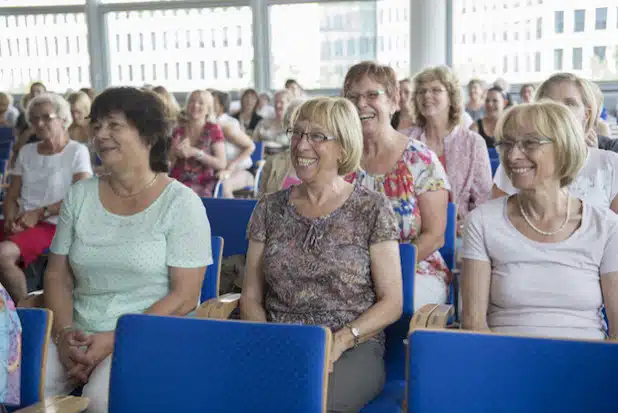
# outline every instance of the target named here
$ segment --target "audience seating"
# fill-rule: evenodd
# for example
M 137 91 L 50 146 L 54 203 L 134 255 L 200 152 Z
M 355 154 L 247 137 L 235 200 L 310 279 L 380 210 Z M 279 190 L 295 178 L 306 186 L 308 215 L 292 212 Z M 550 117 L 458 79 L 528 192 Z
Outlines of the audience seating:
M 422 329 L 411 332 L 409 351 L 408 412 L 421 413 L 469 413 L 486 412 L 517 413 L 557 413 L 618 412 L 618 399 L 615 392 L 615 384 L 618 380 L 618 343 L 605 341 L 582 341 L 485 334 L 452 330 L 427 330 Z
M 500 157 L 498 152 L 496 148 L 488 148 L 488 153 L 492 170 L 492 176 L 494 176 L 500 164 Z
M 206 320 L 184 317 L 166 317 L 146 315 L 124 315 L 118 321 L 111 371 L 109 413 L 128 413 L 145 412 L 154 413 L 181 412 L 270 413 L 275 412 L 320 413 L 325 411 L 331 333 L 325 327 L 283 324 L 253 323 L 249 322 Z
M 257 201 L 250 199 L 230 199 L 202 198 L 210 223 L 212 236 L 221 236 L 225 241 L 225 248 L 222 256 L 227 257 L 238 254 L 246 254 L 248 246 L 248 242 L 246 238 L 247 225 Z
M 0 126 L 0 143 L 11 142 L 13 142 L 15 139 L 12 128 L 4 126 Z
M 265 163 L 264 158 L 264 149 L 263 142 L 258 141 L 254 142 L 255 146 L 255 149 L 251 156 L 252 162 L 252 169 L 254 172 L 254 184 L 252 188 L 245 188 L 248 190 L 252 191 L 253 197 L 257 197 L 259 190 L 259 180 L 261 176 L 262 170 Z M 221 198 L 222 196 L 223 187 L 225 184 L 225 180 L 218 180 L 212 195 L 216 198 Z
M 220 275 L 224 244 L 224 240 L 222 237 L 212 236 L 211 238 L 212 260 L 212 264 L 207 267 L 202 285 L 200 297 L 200 303 L 201 303 L 209 299 L 217 297 L 219 293 Z

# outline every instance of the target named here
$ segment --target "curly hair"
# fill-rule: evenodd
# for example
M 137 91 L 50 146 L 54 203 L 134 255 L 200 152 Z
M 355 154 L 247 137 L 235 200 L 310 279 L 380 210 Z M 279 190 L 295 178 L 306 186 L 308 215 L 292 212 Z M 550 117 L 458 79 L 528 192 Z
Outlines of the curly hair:
M 450 104 L 448 118 L 449 125 L 452 127 L 462 122 L 463 104 L 463 98 L 459 80 L 453 71 L 449 68 L 445 66 L 438 66 L 425 69 L 414 76 L 413 81 L 413 114 L 415 126 L 425 127 L 427 120 L 422 114 L 417 102 L 417 95 L 419 90 L 423 83 L 430 82 L 436 80 L 440 82 L 445 88 L 448 94 Z

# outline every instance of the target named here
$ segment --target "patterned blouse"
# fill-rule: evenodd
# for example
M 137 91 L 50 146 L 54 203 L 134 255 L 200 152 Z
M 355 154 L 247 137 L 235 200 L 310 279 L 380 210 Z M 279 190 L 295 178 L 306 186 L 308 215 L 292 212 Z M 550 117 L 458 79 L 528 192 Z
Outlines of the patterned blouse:
M 378 193 L 356 185 L 349 199 L 339 208 L 327 216 L 316 218 L 308 218 L 300 215 L 289 201 L 291 188 L 265 195 L 257 204 L 248 226 L 248 239 L 265 243 L 263 269 L 266 286 L 264 304 L 268 321 L 328 326 L 334 333 L 356 319 L 376 303 L 377 299 L 370 271 L 371 263 L 369 249 L 371 245 L 399 238 L 396 217 L 387 199 Z M 383 344 L 385 336 L 381 333 L 375 338 Z
M 211 197 L 217 180 L 214 168 L 205 165 L 197 160 L 192 158 L 188 159 L 178 158 L 174 164 L 170 173 L 171 176 L 192 189 L 201 197 Z M 212 145 L 218 142 L 226 142 L 223 133 L 219 125 L 208 122 L 204 125 L 204 130 L 196 147 L 211 155 L 213 154 Z M 178 145 L 185 137 L 185 129 L 182 125 L 174 131 L 172 139 L 172 147 Z
M 421 229 L 421 216 L 418 204 L 418 197 L 427 191 L 450 190 L 445 171 L 437 157 L 426 145 L 414 139 L 410 139 L 408 146 L 392 171 L 383 175 L 372 175 L 365 171 L 351 173 L 345 178 L 350 182 L 357 182 L 370 189 L 383 193 L 389 199 L 398 218 L 400 232 L 399 239 L 401 243 L 411 243 L 419 236 Z M 417 263 L 416 276 L 430 275 L 440 278 L 448 286 L 450 273 L 446 264 L 437 250 L 424 261 Z
M 0 328 L 2 332 L 0 339 L 0 412 L 3 405 L 19 405 L 21 401 L 20 396 L 21 370 L 21 342 L 22 334 L 20 320 L 16 310 L 15 305 L 5 288 L 0 284 Z

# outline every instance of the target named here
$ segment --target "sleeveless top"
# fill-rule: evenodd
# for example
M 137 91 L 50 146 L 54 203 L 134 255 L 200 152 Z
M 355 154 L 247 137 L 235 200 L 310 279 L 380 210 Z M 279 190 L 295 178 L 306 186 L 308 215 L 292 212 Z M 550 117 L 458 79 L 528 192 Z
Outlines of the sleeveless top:
M 241 152 L 239 147 L 231 142 L 225 136 L 225 143 L 224 141 L 226 157 L 228 163 L 236 159 Z M 230 125 L 232 128 L 242 130 L 239 120 L 235 118 L 226 113 L 220 115 L 217 120 L 221 127 L 225 125 Z M 237 165 L 236 169 L 244 170 L 250 168 L 253 164 L 251 158 L 247 158 Z
M 480 118 L 477 122 L 478 129 L 478 133 L 482 136 L 486 143 L 488 148 L 494 148 L 495 146 L 495 137 L 493 136 L 488 135 L 484 128 L 483 122 Z

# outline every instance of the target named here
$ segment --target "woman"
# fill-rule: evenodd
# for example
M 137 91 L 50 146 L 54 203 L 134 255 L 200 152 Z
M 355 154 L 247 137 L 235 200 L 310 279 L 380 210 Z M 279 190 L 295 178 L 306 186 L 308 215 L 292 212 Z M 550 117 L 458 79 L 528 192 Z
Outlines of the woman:
M 597 105 L 593 89 L 588 81 L 569 73 L 557 73 L 546 80 L 540 85 L 535 96 L 535 100 L 548 99 L 562 103 L 570 109 L 583 128 L 588 155 L 584 166 L 568 188 L 570 194 L 591 204 L 609 208 L 618 213 L 618 156 L 612 152 L 597 149 L 597 141 L 594 129 L 594 118 L 593 114 L 597 112 Z M 516 193 L 517 189 L 512 184 L 502 165 L 500 165 L 494 177 L 494 184 L 493 194 L 494 198 Z
M 87 94 L 83 92 L 77 92 L 70 94 L 67 100 L 71 106 L 71 114 L 73 118 L 73 122 L 69 130 L 69 134 L 72 139 L 85 144 L 89 144 L 89 121 L 88 117 L 90 113 L 91 101 Z
M 589 83 L 594 93 L 597 106 L 596 112 L 591 115 L 595 121 L 593 128 L 597 141 L 597 145 L 599 149 L 608 150 L 615 152 L 618 152 L 618 139 L 611 138 L 611 132 L 608 125 L 602 118 L 602 114 L 604 107 L 604 94 L 596 83 L 592 82 Z
M 275 116 L 275 112 L 274 108 L 271 104 L 271 97 L 270 93 L 264 92 L 259 95 L 259 99 L 258 103 L 256 107 L 256 113 L 263 119 L 272 118 Z
M 257 111 L 259 99 L 257 92 L 253 89 L 250 88 L 245 90 L 241 96 L 241 108 L 239 113 L 233 116 L 240 122 L 240 124 L 243 130 L 246 134 L 251 135 L 258 123 L 262 120 L 261 116 L 257 114 Z
M 4 408 L 5 405 L 13 406 L 21 404 L 21 396 L 20 392 L 21 380 L 21 365 L 22 353 L 21 349 L 22 337 L 22 330 L 19 316 L 16 310 L 15 304 L 4 287 L 0 283 L 0 329 L 1 333 L 0 338 L 0 377 L 0 412 L 7 412 Z
M 525 84 L 521 86 L 520 91 L 521 103 L 532 103 L 533 99 L 534 92 L 535 90 L 534 85 L 530 84 Z
M 224 180 L 222 188 L 223 198 L 234 198 L 234 192 L 249 187 L 253 187 L 254 181 L 254 176 L 247 170 L 253 166 L 251 156 L 255 149 L 255 144 L 248 135 L 244 133 L 238 120 L 228 115 L 230 100 L 229 94 L 218 91 L 213 91 L 214 105 L 214 110 L 217 121 L 221 128 L 225 139 L 225 151 L 227 162 L 226 167 L 217 174 L 220 179 Z
M 168 91 L 165 87 L 161 86 L 157 86 L 152 89 L 152 91 L 161 97 L 166 105 L 167 109 L 168 109 L 170 118 L 174 120 L 175 123 L 178 119 L 181 113 L 181 109 L 179 104 L 174 95 Z
M 445 169 L 451 186 L 452 198 L 457 206 L 459 219 L 463 220 L 471 210 L 491 198 L 492 175 L 487 146 L 480 135 L 461 125 L 460 110 L 462 102 L 458 80 L 447 67 L 433 67 L 425 70 L 415 76 L 413 81 L 415 118 L 417 126 L 408 131 L 408 135 L 423 142 L 437 155 Z
M 472 330 L 578 339 L 605 339 L 606 327 L 600 310 L 605 305 L 611 330 L 615 332 L 618 316 L 618 217 L 605 207 L 593 205 L 570 194 L 565 188 L 577 177 L 587 158 L 583 128 L 568 108 L 558 103 L 546 101 L 541 103 L 518 106 L 508 111 L 498 124 L 496 131 L 503 165 L 512 179 L 513 186 L 519 190 L 517 194 L 488 202 L 471 213 L 465 229 L 462 273 L 460 277 L 463 301 L 463 327 Z
M 13 96 L 7 93 L 0 92 L 0 127 L 8 127 L 12 128 L 16 125 L 19 114 L 19 110 L 13 106 Z
M 399 103 L 399 110 L 394 113 L 391 122 L 394 129 L 399 130 L 406 130 L 414 125 L 413 111 L 412 94 L 410 80 L 406 78 L 399 82 L 399 92 L 400 96 Z
M 45 93 L 37 96 L 30 101 L 26 111 L 26 118 L 41 141 L 25 145 L 20 151 L 11 174 L 10 185 L 3 203 L 3 224 L 4 232 L 0 246 L 0 280 L 16 303 L 27 295 L 27 285 L 23 270 L 49 247 L 55 232 L 61 205 L 72 183 L 92 176 L 88 147 L 70 139 L 67 131 L 72 122 L 69 103 L 57 94 Z
M 473 131 L 478 133 L 485 141 L 487 147 L 492 149 L 495 145 L 495 139 L 494 135 L 495 127 L 504 110 L 507 101 L 506 96 L 503 90 L 494 86 L 489 89 L 486 94 L 485 105 L 485 116 L 472 125 L 470 129 Z
M 287 79 L 285 83 L 285 89 L 290 92 L 291 95 L 291 99 L 306 99 L 305 92 L 296 79 Z
M 44 298 L 46 306 L 54 312 L 53 341 L 48 347 L 45 383 L 47 396 L 70 393 L 75 387 L 85 384 L 82 394 L 90 399 L 88 413 L 107 413 L 109 378 L 116 321 L 122 314 L 133 313 L 182 316 L 193 310 L 198 300 L 205 267 L 211 263 L 210 228 L 201 200 L 188 188 L 167 176 L 167 148 L 171 123 L 162 100 L 153 93 L 133 88 L 111 88 L 98 95 L 92 106 L 93 141 L 98 155 L 109 174 L 81 182 L 71 188 L 63 206 L 57 232 L 52 244 L 45 280 Z
M 484 89 L 482 82 L 478 79 L 473 79 L 469 81 L 467 87 L 469 100 L 465 107 L 465 111 L 471 116 L 474 122 L 484 117 L 484 107 L 483 103 Z
M 210 92 L 202 90 L 195 90 L 189 96 L 186 107 L 186 121 L 180 126 L 174 130 L 172 140 L 172 150 L 170 161 L 173 166 L 170 175 L 182 183 L 191 188 L 201 197 L 212 197 L 217 178 L 215 171 L 225 169 L 227 165 L 224 144 L 225 139 L 220 126 L 216 123 L 213 98 Z
M 47 89 L 45 85 L 41 82 L 36 82 L 32 83 L 29 89 L 30 96 L 33 98 L 37 96 L 47 92 Z
M 283 117 L 287 107 L 293 98 L 291 93 L 286 90 L 280 90 L 274 94 L 275 108 L 275 118 L 264 119 L 259 123 L 254 131 L 253 136 L 253 141 L 263 141 L 267 154 L 276 154 L 288 148 L 290 144 L 289 139 L 286 133 L 287 126 L 283 125 Z
M 384 381 L 384 338 L 383 329 L 400 317 L 402 308 L 401 268 L 399 262 L 397 221 L 388 201 L 382 196 L 361 186 L 348 183 L 342 177 L 357 168 L 362 152 L 362 136 L 360 123 L 354 107 L 342 98 L 316 98 L 306 102 L 295 112 L 291 133 L 291 158 L 301 184 L 264 196 L 258 203 L 249 222 L 246 275 L 241 300 L 241 315 L 244 320 L 325 325 L 334 332 L 328 393 L 327 412 L 357 412 L 380 392 Z
M 445 172 L 435 154 L 422 143 L 393 129 L 390 123 L 391 115 L 397 107 L 398 94 L 396 74 L 392 68 L 372 62 L 362 62 L 350 68 L 344 80 L 343 92 L 345 97 L 355 105 L 361 121 L 364 143 L 361 164 L 362 170 L 348 175 L 347 180 L 384 194 L 390 201 L 397 215 L 400 230 L 399 241 L 403 243 L 415 243 L 417 250 L 417 268 L 415 277 L 414 306 L 417 309 L 428 303 L 445 303 L 450 273 L 438 250 L 444 244 L 449 186 Z

